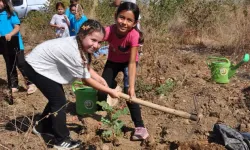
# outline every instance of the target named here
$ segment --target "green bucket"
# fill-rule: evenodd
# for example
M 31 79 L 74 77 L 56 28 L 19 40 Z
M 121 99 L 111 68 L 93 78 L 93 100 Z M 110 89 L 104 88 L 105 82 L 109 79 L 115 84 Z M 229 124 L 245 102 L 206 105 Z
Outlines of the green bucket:
M 92 114 L 96 112 L 97 110 L 97 104 L 96 106 L 97 98 L 97 91 L 91 87 L 89 87 L 82 84 L 84 83 L 77 81 L 75 81 L 72 85 L 72 89 L 76 96 L 76 113 L 80 115 L 88 114 Z M 79 85 L 81 86 L 77 88 L 74 86 Z
M 231 64 L 229 60 L 225 58 L 213 57 L 208 57 L 207 62 L 207 64 L 211 71 L 211 76 L 212 80 L 216 82 L 217 83 L 228 83 L 229 81 L 228 72 L 229 74 L 230 66 Z

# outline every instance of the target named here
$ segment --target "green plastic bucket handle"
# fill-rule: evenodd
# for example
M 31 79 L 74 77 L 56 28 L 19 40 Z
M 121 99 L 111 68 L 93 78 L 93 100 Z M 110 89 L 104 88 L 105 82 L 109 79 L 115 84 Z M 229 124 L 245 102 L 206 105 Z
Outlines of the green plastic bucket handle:
M 248 62 L 249 60 L 249 54 L 245 54 L 243 60 L 244 62 Z
M 77 85 L 82 85 L 83 87 L 87 87 L 85 86 L 84 86 L 82 82 L 78 81 L 74 81 L 72 84 L 72 90 L 75 94 L 76 89 L 77 90 L 75 86 L 75 85 L 79 84 Z
M 211 62 L 214 60 L 219 61 L 223 61 L 229 64 L 230 64 L 230 62 L 227 58 L 215 57 L 211 56 L 207 58 L 206 63 L 210 69 L 211 67 Z

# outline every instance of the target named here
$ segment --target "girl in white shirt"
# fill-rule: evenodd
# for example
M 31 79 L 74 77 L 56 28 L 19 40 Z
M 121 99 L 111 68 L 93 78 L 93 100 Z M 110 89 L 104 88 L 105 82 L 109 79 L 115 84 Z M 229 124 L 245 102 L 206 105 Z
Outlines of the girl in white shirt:
M 69 131 L 66 125 L 66 115 L 65 111 L 66 99 L 62 84 L 68 84 L 72 82 L 77 78 L 81 78 L 84 83 L 96 89 L 107 93 L 114 98 L 118 98 L 119 94 L 115 90 L 108 87 L 106 81 L 91 68 L 89 64 L 91 60 L 90 54 L 96 51 L 99 47 L 105 35 L 105 31 L 99 22 L 90 19 L 84 23 L 83 23 L 76 37 L 59 38 L 47 41 L 34 48 L 31 53 L 26 56 L 25 72 L 27 73 L 28 78 L 32 81 L 48 100 L 48 102 L 41 116 L 43 119 L 36 124 L 33 129 L 33 133 L 38 134 L 46 133 L 55 137 L 56 141 L 54 147 L 60 149 L 72 149 L 79 146 L 80 142 L 72 140 L 69 136 Z M 55 111 L 57 115 L 53 115 Z
M 55 27 L 56 29 L 56 37 L 58 38 L 62 37 L 66 37 L 70 36 L 69 33 L 69 29 L 70 23 L 68 17 L 64 14 L 65 8 L 64 4 L 61 2 L 57 2 L 56 5 L 57 14 L 53 15 L 53 16 L 50 22 L 50 26 Z

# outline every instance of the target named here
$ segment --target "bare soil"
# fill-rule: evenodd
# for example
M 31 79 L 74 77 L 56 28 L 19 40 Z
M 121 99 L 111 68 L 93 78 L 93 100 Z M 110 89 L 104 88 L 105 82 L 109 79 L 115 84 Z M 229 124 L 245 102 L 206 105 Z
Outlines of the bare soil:
M 82 141 L 82 145 L 79 149 L 101 149 L 105 150 L 110 149 L 124 150 L 141 149 L 159 149 L 198 150 L 225 150 L 223 146 L 214 143 L 212 131 L 214 123 L 222 122 L 234 128 L 238 128 L 242 131 L 249 131 L 250 127 L 249 108 L 250 108 L 248 87 L 250 78 L 247 66 L 240 67 L 236 76 L 230 79 L 230 83 L 226 84 L 217 84 L 210 80 L 210 71 L 207 66 L 205 61 L 209 53 L 203 53 L 201 49 L 196 50 L 191 47 L 186 47 L 183 49 L 177 49 L 169 50 L 155 59 L 149 49 L 145 52 L 139 65 L 138 72 L 138 82 L 145 82 L 153 85 L 162 84 L 164 80 L 171 78 L 175 81 L 176 85 L 173 90 L 166 95 L 158 95 L 152 91 L 144 92 L 143 86 L 139 87 L 138 93 L 138 97 L 144 100 L 152 102 L 160 105 L 190 113 L 199 113 L 204 116 L 198 121 L 193 121 L 142 106 L 142 114 L 144 122 L 150 134 L 150 138 L 144 141 L 131 141 L 130 138 L 134 128 L 130 115 L 122 116 L 120 119 L 125 122 L 124 135 L 118 138 L 118 143 L 106 142 L 102 141 L 98 132 L 100 117 L 105 113 L 99 112 L 93 116 L 77 116 L 75 109 L 75 97 L 71 89 L 70 85 L 65 86 L 65 92 L 69 102 L 67 106 L 67 124 L 74 139 L 78 139 Z M 0 126 L 0 149 L 54 149 L 49 145 L 54 140 L 39 137 L 31 133 L 31 128 L 30 124 L 43 109 L 48 100 L 38 91 L 31 95 L 26 95 L 25 87 L 20 92 L 14 95 L 14 105 L 8 105 L 4 98 L 5 92 L 0 90 Z M 1 89 L 6 89 L 7 85 L 6 80 L 5 64 L 2 58 L 0 58 L 0 71 Z M 20 74 L 20 85 L 24 86 L 22 77 Z M 101 72 L 99 63 L 95 62 L 96 67 Z M 119 105 L 123 105 L 125 101 L 121 99 Z

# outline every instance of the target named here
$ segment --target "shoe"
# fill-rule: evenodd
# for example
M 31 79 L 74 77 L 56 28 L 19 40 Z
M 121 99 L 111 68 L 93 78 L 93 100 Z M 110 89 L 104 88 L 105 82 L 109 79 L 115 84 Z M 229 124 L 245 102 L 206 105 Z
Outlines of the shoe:
M 17 88 L 11 88 L 12 92 L 12 93 L 16 93 L 20 90 Z
M 27 94 L 31 94 L 35 92 L 37 89 L 37 88 L 34 84 L 30 84 L 29 86 L 28 84 Z
M 54 135 L 50 133 L 43 133 L 39 132 L 36 128 L 36 126 L 33 126 L 32 131 L 32 133 L 38 135 L 39 136 L 43 135 L 47 135 L 53 137 L 54 137 Z
M 136 127 L 135 130 L 133 137 L 132 135 L 132 140 L 144 140 L 149 137 L 149 135 L 147 129 L 143 127 Z
M 58 149 L 59 150 L 69 150 L 75 148 L 76 148 L 80 145 L 80 141 L 75 141 L 73 140 L 69 137 L 68 136 L 65 140 L 55 145 L 54 144 L 54 148 Z

